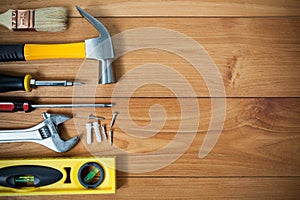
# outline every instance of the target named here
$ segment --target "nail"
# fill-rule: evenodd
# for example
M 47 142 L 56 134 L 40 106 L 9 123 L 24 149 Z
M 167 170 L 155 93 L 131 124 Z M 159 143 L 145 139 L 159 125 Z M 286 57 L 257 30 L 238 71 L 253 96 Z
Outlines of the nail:
M 113 142 L 113 130 L 110 129 L 109 132 L 110 145 L 112 146 Z
M 104 120 L 106 119 L 103 117 L 98 117 L 93 115 L 89 115 L 88 118 L 88 119 L 92 119 L 101 120 L 99 121 Z
M 112 128 L 115 122 L 116 118 L 118 114 L 118 112 L 114 112 L 112 116 L 112 119 L 110 124 L 110 128 Z

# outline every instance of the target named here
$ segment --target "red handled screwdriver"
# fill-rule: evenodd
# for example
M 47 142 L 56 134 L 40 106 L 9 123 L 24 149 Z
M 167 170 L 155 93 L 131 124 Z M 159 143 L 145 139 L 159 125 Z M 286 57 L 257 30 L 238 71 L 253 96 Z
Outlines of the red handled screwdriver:
M 21 111 L 30 112 L 35 109 L 38 108 L 68 108 L 87 107 L 100 107 L 102 108 L 107 107 L 111 107 L 114 105 L 110 103 L 100 104 L 33 104 L 29 102 L 25 101 L 23 102 L 0 102 L 0 112 L 14 112 Z
M 73 82 L 62 80 L 64 81 L 38 81 L 32 78 L 31 74 L 27 74 L 23 76 L 16 76 L 0 75 L 0 92 L 21 91 L 19 90 L 28 92 L 32 91 L 32 88 L 36 88 L 38 86 L 69 86 L 78 85 L 82 85 L 85 83 L 79 82 Z

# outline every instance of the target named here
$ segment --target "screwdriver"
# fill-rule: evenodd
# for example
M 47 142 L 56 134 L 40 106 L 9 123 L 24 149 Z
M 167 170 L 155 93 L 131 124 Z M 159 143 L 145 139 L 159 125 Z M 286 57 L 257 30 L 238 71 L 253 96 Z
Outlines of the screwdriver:
M 14 112 L 21 111 L 30 112 L 37 108 L 69 108 L 88 107 L 100 107 L 102 108 L 107 107 L 111 107 L 114 105 L 110 103 L 100 104 L 33 104 L 29 102 L 25 101 L 23 102 L 0 102 L 0 112 Z
M 0 92 L 21 91 L 31 92 L 32 88 L 36 88 L 38 86 L 69 86 L 78 85 L 82 85 L 85 83 L 79 82 L 73 82 L 62 80 L 64 81 L 38 81 L 32 78 L 31 74 L 27 74 L 23 76 L 14 76 L 4 75 L 0 75 Z

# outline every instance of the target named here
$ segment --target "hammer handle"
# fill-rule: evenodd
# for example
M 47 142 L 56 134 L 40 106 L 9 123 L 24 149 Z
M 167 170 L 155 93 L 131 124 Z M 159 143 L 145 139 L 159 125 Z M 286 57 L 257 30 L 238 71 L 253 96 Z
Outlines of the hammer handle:
M 0 45 L 0 62 L 17 61 L 23 61 L 25 60 L 24 55 L 24 45 L 22 44 L 18 45 Z
M 85 51 L 85 45 L 83 41 L 78 43 L 55 44 L 36 44 L 14 45 L 0 45 L 0 62 L 15 61 L 35 60 L 48 59 L 72 58 L 86 58 Z

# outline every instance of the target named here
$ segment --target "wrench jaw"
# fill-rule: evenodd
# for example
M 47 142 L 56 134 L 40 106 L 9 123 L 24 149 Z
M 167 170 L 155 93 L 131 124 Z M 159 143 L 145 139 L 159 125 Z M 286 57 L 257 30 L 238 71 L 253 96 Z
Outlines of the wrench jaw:
M 72 138 L 66 141 L 62 140 L 59 136 L 58 134 L 53 134 L 52 136 L 43 140 L 37 141 L 32 141 L 38 143 L 54 151 L 59 153 L 63 152 L 67 152 L 68 151 L 78 142 L 79 138 L 78 136 Z
M 43 115 L 44 120 L 45 118 L 45 123 L 49 122 L 48 121 L 56 125 L 57 127 L 60 123 L 61 124 L 70 119 L 72 118 L 69 117 L 64 115 L 56 114 L 51 114 L 44 112 Z
M 34 141 L 53 150 L 57 152 L 65 152 L 69 150 L 76 144 L 79 139 L 79 137 L 77 136 L 70 139 L 66 141 L 62 140 L 59 135 L 58 132 L 57 126 L 70 119 L 71 118 L 63 115 L 55 114 L 43 113 L 43 117 L 46 119 L 41 123 L 44 123 L 44 127 L 39 129 L 40 132 L 43 139 Z

